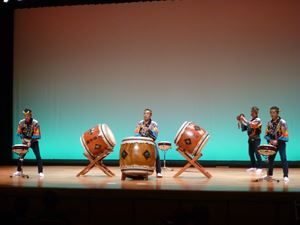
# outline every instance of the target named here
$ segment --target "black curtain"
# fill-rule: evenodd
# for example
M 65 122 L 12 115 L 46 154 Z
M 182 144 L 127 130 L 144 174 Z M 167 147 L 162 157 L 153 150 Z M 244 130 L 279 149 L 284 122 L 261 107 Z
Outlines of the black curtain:
M 12 7 L 3 5 L 0 8 L 0 58 L 0 91 L 1 95 L 0 108 L 0 164 L 9 164 L 12 159 L 11 145 L 12 147 L 12 112 L 13 74 L 13 17 L 14 11 Z

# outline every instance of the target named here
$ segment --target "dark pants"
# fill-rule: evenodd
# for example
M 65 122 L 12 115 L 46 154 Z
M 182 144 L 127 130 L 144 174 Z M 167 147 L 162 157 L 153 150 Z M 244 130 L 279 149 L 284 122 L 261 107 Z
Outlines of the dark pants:
M 288 166 L 286 154 L 286 143 L 279 140 L 277 148 L 280 155 L 283 172 L 283 176 L 285 177 L 288 177 Z M 268 161 L 269 161 L 268 170 L 268 175 L 271 176 L 273 175 L 273 171 L 275 156 L 276 158 L 277 152 L 275 155 L 269 156 Z
M 249 145 L 249 154 L 251 163 L 251 167 L 257 168 L 261 169 L 262 167 L 262 162 L 261 155 L 257 152 L 259 144 L 260 146 L 261 140 L 262 139 L 249 139 L 248 143 Z M 256 160 L 255 158 L 256 156 Z
M 33 151 L 35 155 L 37 161 L 38 169 L 38 173 L 44 172 L 43 171 L 42 159 L 40 155 L 39 145 L 38 141 L 31 143 L 31 148 Z M 23 160 L 26 155 L 27 154 L 20 156 L 18 162 L 17 167 L 17 171 L 22 171 Z
M 161 173 L 161 166 L 160 157 L 157 146 L 156 144 L 156 173 Z

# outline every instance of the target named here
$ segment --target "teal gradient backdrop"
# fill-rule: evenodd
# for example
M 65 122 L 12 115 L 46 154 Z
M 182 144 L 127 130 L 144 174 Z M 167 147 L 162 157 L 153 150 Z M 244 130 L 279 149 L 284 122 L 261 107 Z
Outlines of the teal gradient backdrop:
M 132 135 L 137 122 L 142 119 L 144 107 L 153 108 L 153 119 L 158 122 L 160 130 L 158 140 L 168 140 L 173 142 L 176 132 L 185 120 L 193 121 L 204 128 L 212 135 L 203 153 L 203 160 L 248 160 L 246 134 L 238 130 L 235 116 L 243 111 L 249 118 L 250 107 L 255 104 L 261 109 L 260 113 L 264 126 L 269 119 L 268 110 L 271 105 L 278 105 L 282 110 L 281 116 L 288 122 L 290 138 L 287 148 L 288 160 L 300 160 L 299 146 L 300 126 L 299 116 L 300 30 L 299 2 L 295 1 L 228 1 L 223 3 L 219 1 L 186 0 L 143 3 L 115 4 L 25 9 L 18 9 L 15 13 L 14 60 L 14 144 L 19 142 L 15 134 L 18 122 L 22 117 L 22 108 L 27 107 L 32 109 L 35 117 L 41 124 L 42 138 L 40 142 L 41 151 L 43 159 L 83 159 L 83 149 L 79 140 L 81 134 L 98 123 L 108 123 L 116 138 L 117 144 L 114 151 L 107 159 L 118 159 L 119 150 L 122 139 Z M 168 159 L 183 159 L 173 148 L 168 154 Z M 27 158 L 35 158 L 31 152 Z

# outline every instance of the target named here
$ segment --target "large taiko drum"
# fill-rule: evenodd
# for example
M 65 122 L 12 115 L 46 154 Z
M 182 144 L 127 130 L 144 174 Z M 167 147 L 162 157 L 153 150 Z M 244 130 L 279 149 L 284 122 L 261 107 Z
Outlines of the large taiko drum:
M 174 142 L 177 146 L 183 150 L 192 155 L 196 155 L 199 151 L 203 145 L 205 145 L 209 138 L 209 136 L 208 132 L 196 124 L 192 122 L 187 122 L 187 121 L 182 124 L 175 137 Z
M 264 144 L 259 146 L 257 151 L 258 151 L 259 154 L 266 156 L 268 156 L 276 154 L 278 150 L 277 147 L 269 144 Z
M 80 139 L 83 147 L 92 157 L 96 157 L 102 153 L 106 150 L 113 151 L 113 149 L 116 144 L 115 138 L 110 128 L 105 124 L 99 124 L 94 127 L 90 129 L 83 134 Z
M 156 156 L 156 147 L 154 142 L 151 138 L 143 137 L 129 137 L 122 140 L 120 151 L 120 167 L 122 174 L 128 177 L 147 177 L 153 173 L 155 168 Z

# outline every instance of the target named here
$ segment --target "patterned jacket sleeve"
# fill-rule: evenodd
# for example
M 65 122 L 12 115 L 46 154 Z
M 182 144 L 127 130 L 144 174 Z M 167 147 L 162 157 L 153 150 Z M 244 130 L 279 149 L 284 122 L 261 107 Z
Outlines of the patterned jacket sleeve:
M 270 122 L 268 122 L 266 129 L 264 138 L 267 140 L 268 143 L 271 139 L 270 134 Z
M 288 127 L 286 121 L 282 120 L 281 123 L 281 127 L 280 125 L 281 132 L 280 132 L 281 134 L 278 138 L 279 141 L 282 141 L 287 142 L 289 139 L 288 131 Z
M 243 132 L 248 130 L 248 124 L 241 123 L 241 131 Z
M 154 140 L 156 140 L 158 136 L 158 131 L 159 133 L 158 129 L 158 125 L 156 123 L 152 123 L 154 124 L 150 127 L 152 128 L 148 130 L 148 136 Z
M 38 122 L 36 121 L 34 124 L 33 128 L 33 132 L 32 139 L 40 139 L 41 137 L 40 127 Z
M 256 129 L 262 126 L 261 120 L 258 118 L 257 118 L 252 121 L 250 121 L 246 123 L 242 123 L 241 126 L 241 130 L 244 131 L 250 130 L 252 129 Z
M 141 136 L 140 133 L 140 128 L 141 122 L 139 122 L 136 126 L 135 130 L 134 131 L 134 135 L 137 136 Z
M 23 138 L 24 137 L 22 133 L 22 121 L 20 121 L 18 125 L 17 134 L 18 137 Z

